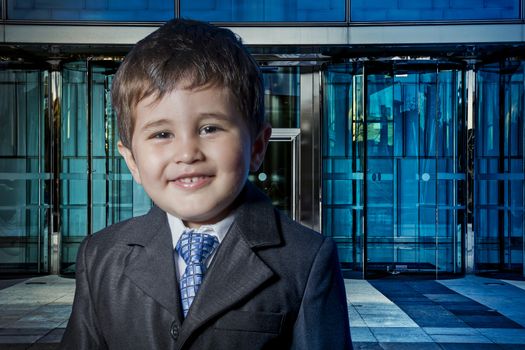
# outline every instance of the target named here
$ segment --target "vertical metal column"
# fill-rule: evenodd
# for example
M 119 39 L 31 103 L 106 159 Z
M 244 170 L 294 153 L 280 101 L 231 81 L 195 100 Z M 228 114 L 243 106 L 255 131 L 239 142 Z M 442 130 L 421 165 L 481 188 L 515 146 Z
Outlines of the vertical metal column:
M 92 59 L 88 57 L 86 66 L 87 68 L 86 76 L 87 82 L 87 97 L 88 95 L 86 117 L 87 143 L 87 235 L 93 234 L 93 206 L 92 189 L 93 185 L 92 152 L 92 102 L 93 95 L 92 91 L 93 87 L 92 76 Z
M 368 211 L 368 195 L 367 191 L 368 187 L 368 182 L 367 178 L 368 174 L 368 149 L 367 145 L 368 139 L 368 102 L 367 104 L 368 96 L 368 88 L 367 65 L 363 64 L 363 68 L 362 95 L 363 99 L 362 103 L 363 113 L 363 154 L 363 158 L 362 162 L 363 166 L 363 229 L 362 239 L 363 241 L 362 248 L 362 278 L 366 280 L 368 265 L 368 233 L 367 235 L 368 227 L 367 215 Z
M 469 201 L 469 197 L 474 199 L 474 188 L 470 185 L 474 183 L 469 180 L 474 176 L 474 173 L 470 174 L 468 172 L 469 164 L 473 164 L 474 153 L 469 151 L 474 147 L 469 143 L 474 141 L 468 137 L 469 131 L 472 136 L 475 122 L 475 114 L 476 78 L 476 74 L 472 66 L 466 73 L 467 101 L 466 111 L 467 115 L 467 125 L 466 129 L 467 135 L 466 147 L 467 165 L 467 174 L 466 185 L 467 189 L 466 208 L 466 217 L 465 221 L 467 225 L 464 251 L 465 261 L 465 273 L 473 273 L 475 270 L 475 240 L 473 228 L 473 224 L 468 222 L 471 220 L 468 217 L 469 213 L 474 213 L 474 205 L 473 201 Z
M 318 66 L 309 66 L 305 67 L 301 67 L 300 84 L 300 118 L 301 140 L 299 166 L 301 176 L 299 206 L 300 214 L 299 218 L 301 223 L 320 232 L 321 226 L 320 218 L 321 210 L 321 180 L 320 169 L 321 171 L 320 158 L 321 154 L 320 149 L 321 145 L 320 126 L 320 72 Z
M 60 148 L 60 128 L 62 92 L 62 78 L 61 73 L 57 70 L 58 62 L 53 68 L 50 74 L 50 81 L 49 106 L 48 110 L 51 123 L 50 131 L 53 136 L 50 139 L 51 148 L 49 153 L 52 177 L 49 202 L 50 206 L 50 249 L 49 255 L 50 265 L 50 273 L 56 275 L 60 273 L 61 234 L 60 221 L 60 161 L 59 163 L 61 149 Z

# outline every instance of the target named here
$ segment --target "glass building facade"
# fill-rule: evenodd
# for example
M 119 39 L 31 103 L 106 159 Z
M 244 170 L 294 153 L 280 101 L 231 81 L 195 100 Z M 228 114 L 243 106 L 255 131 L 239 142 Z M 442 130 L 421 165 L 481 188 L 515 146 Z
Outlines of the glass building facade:
M 0 266 L 2 273 L 74 273 L 77 250 L 83 238 L 111 224 L 146 212 L 153 205 L 141 187 L 135 184 L 116 148 L 118 134 L 110 98 L 111 81 L 124 55 L 135 42 L 172 17 L 194 18 L 229 27 L 241 36 L 261 66 L 264 78 L 266 115 L 274 130 L 265 160 L 260 170 L 248 178 L 269 195 L 275 205 L 294 219 L 335 239 L 345 274 L 365 278 L 402 273 L 429 273 L 437 278 L 454 274 L 503 271 L 524 275 L 525 127 L 525 19 L 522 0 L 375 1 L 349 0 L 235 1 L 140 0 L 70 1 L 6 0 L 0 2 L 0 92 Z

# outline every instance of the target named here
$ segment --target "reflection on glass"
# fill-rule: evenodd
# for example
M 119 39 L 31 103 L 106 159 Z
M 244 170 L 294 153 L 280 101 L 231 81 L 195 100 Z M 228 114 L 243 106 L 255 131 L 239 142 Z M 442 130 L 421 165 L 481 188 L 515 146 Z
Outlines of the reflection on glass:
M 298 0 L 292 1 L 270 0 L 240 0 L 226 1 L 204 0 L 197 1 L 185 0 L 181 0 L 180 5 L 181 17 L 187 17 L 212 22 L 333 22 L 345 20 L 345 0 Z
M 265 96 L 265 114 L 266 118 L 274 128 L 298 128 L 300 120 L 299 116 L 300 112 L 300 75 L 298 67 L 276 67 L 266 66 L 262 68 L 264 82 Z
M 164 0 L 115 0 L 107 1 L 63 0 L 32 1 L 22 0 L 9 0 L 7 10 L 7 19 L 18 20 L 52 20 L 97 21 L 113 21 L 117 22 L 132 21 L 165 21 L 174 17 L 174 1 Z
M 524 268 L 523 246 L 525 227 L 524 205 L 525 201 L 525 186 L 524 182 L 525 164 L 524 142 L 525 138 L 524 106 L 523 97 L 525 92 L 523 84 L 525 77 L 525 65 L 523 61 L 510 60 L 501 64 L 491 64 L 483 66 L 478 72 L 476 89 L 478 105 L 476 114 L 474 174 L 475 179 L 474 206 L 474 215 L 476 232 L 475 251 L 476 269 L 480 271 L 497 270 L 517 271 L 523 274 Z
M 0 73 L 0 229 L 0 268 L 4 273 L 29 272 L 34 273 L 47 272 L 47 246 L 48 228 L 46 220 L 49 208 L 49 194 L 51 177 L 46 170 L 45 156 L 46 128 L 46 117 L 44 112 L 45 82 L 47 78 L 47 72 L 34 69 L 2 69 Z
M 78 247 L 83 238 L 87 235 L 88 200 L 87 191 L 88 186 L 87 117 L 87 96 L 86 63 L 70 63 L 65 66 L 62 72 L 62 96 L 60 138 L 61 143 L 60 166 L 60 223 L 62 250 L 61 255 L 61 272 L 68 272 L 68 268 L 74 268 L 74 264 Z
M 293 149 L 292 142 L 278 142 L 274 141 L 269 143 L 263 164 L 257 172 L 249 175 L 249 180 L 269 196 L 275 206 L 287 214 L 288 216 L 293 217 L 293 188 L 294 184 L 293 173 Z
M 363 187 L 363 148 L 364 130 L 363 126 L 362 89 L 363 73 L 361 64 L 353 65 L 337 65 L 331 66 L 325 71 L 323 131 L 322 196 L 323 200 L 322 229 L 323 234 L 333 237 L 337 244 L 339 257 L 343 267 L 358 271 L 363 270 L 363 210 L 364 206 Z
M 351 21 L 362 22 L 389 21 L 432 21 L 455 20 L 485 20 L 520 19 L 520 5 L 519 0 L 478 1 L 452 0 L 443 1 L 427 0 L 421 0 L 416 2 L 404 1 L 364 0 L 351 0 Z
M 368 73 L 363 81 L 360 66 L 356 65 L 330 67 L 326 73 L 325 100 L 329 106 L 325 118 L 323 149 L 323 233 L 333 236 L 339 244 L 341 259 L 349 269 L 363 270 L 362 255 L 367 253 L 367 269 L 388 272 L 403 270 L 442 272 L 461 272 L 461 260 L 454 254 L 461 246 L 461 238 L 464 227 L 464 201 L 459 194 L 464 185 L 465 175 L 464 159 L 459 158 L 465 115 L 461 112 L 462 72 L 456 69 L 437 69 L 436 65 L 411 67 L 401 64 L 384 66 L 371 64 L 365 69 Z M 362 82 L 366 83 L 366 116 L 360 114 L 362 101 Z M 363 222 L 366 226 L 367 242 L 361 242 L 364 231 Z M 366 163 L 366 172 L 361 166 Z
M 111 104 L 110 95 L 111 85 L 118 63 L 117 62 L 92 62 L 89 66 L 91 81 L 88 86 L 86 62 L 75 62 L 66 64 L 63 71 L 63 97 L 61 133 L 61 232 L 62 236 L 61 273 L 68 274 L 74 272 L 76 256 L 79 245 L 86 235 L 94 233 L 112 224 L 146 212 L 151 206 L 151 202 L 141 187 L 134 182 L 124 161 L 117 152 L 117 127 Z M 88 154 L 88 130 L 91 130 L 91 148 Z M 91 88 L 91 99 L 88 104 L 88 88 Z M 87 223 L 91 216 L 91 233 Z M 88 107 L 91 113 L 88 128 Z M 91 195 L 87 196 L 90 189 Z

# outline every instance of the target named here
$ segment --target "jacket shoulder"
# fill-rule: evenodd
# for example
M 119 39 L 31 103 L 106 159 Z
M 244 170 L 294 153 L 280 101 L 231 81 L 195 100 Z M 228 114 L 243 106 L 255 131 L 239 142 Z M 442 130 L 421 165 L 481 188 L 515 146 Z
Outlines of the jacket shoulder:
M 167 225 L 167 218 L 164 212 L 154 206 L 147 214 L 127 219 L 111 225 L 97 232 L 90 236 L 86 237 L 85 241 L 89 241 L 89 246 L 92 247 L 102 248 L 107 247 L 107 249 L 121 245 L 135 245 L 133 244 L 143 245 L 149 241 L 160 229 L 163 225 Z

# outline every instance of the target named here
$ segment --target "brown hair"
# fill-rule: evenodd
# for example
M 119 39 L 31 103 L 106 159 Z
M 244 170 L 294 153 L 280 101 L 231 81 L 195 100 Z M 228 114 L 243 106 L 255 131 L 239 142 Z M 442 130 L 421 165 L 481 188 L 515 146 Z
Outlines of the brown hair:
M 145 98 L 154 95 L 158 100 L 184 83 L 183 88 L 194 88 L 209 85 L 229 88 L 237 103 L 238 109 L 249 127 L 252 137 L 256 136 L 264 124 L 264 94 L 262 77 L 258 65 L 243 45 L 241 40 L 230 30 L 213 26 L 203 22 L 181 19 L 173 19 L 137 43 L 124 59 L 116 74 L 112 88 L 112 103 L 118 119 L 118 126 L 120 138 L 124 146 L 131 148 L 131 140 L 134 129 L 134 111 L 138 103 Z

